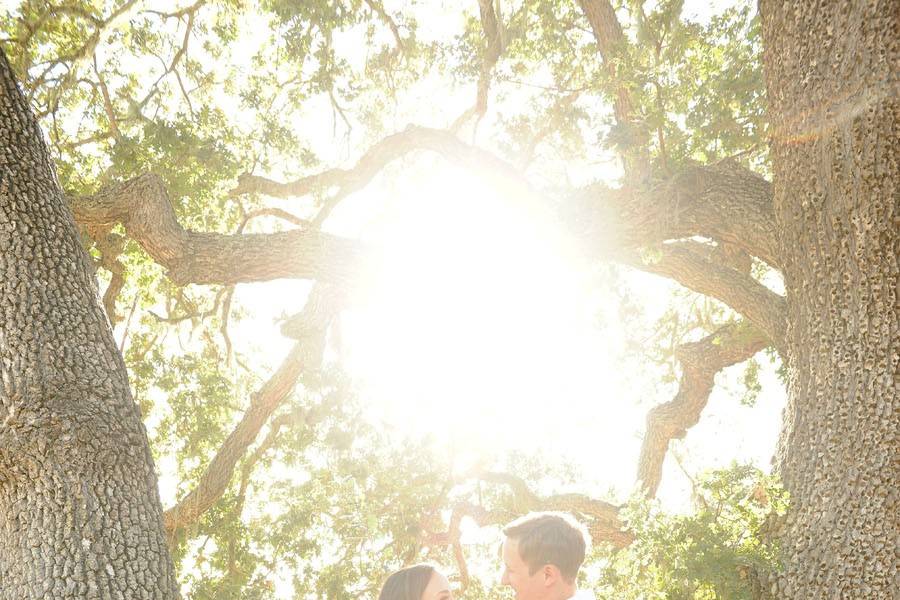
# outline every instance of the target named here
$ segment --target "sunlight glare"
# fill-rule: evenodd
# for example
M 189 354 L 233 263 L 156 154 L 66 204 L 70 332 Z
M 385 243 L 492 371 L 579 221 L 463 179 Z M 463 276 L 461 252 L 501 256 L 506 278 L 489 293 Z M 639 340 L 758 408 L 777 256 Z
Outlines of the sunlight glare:
M 585 395 L 597 389 L 596 380 L 605 376 L 609 362 L 599 361 L 595 338 L 590 335 L 593 316 L 583 300 L 584 271 L 573 250 L 547 213 L 517 197 L 504 197 L 468 173 L 447 168 L 435 171 L 428 182 L 395 202 L 377 237 L 383 251 L 380 271 L 362 307 L 349 315 L 346 323 L 350 368 L 361 379 L 364 392 L 384 408 L 386 420 L 408 433 L 433 436 L 465 447 L 470 453 L 477 448 L 488 453 L 520 446 L 566 428 L 565 404 L 586 400 Z

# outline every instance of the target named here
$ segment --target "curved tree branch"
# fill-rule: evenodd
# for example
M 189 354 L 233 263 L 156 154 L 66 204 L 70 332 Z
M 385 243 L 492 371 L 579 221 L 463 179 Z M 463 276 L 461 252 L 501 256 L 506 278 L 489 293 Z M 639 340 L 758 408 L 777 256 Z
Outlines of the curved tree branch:
M 779 297 L 747 277 L 737 278 L 737 271 L 724 266 L 708 264 L 669 245 L 664 247 L 664 260 L 647 266 L 622 249 L 642 246 L 669 239 L 705 235 L 775 263 L 769 182 L 733 164 L 720 163 L 706 167 L 697 167 L 636 198 L 622 190 L 606 194 L 606 202 L 597 202 L 596 189 L 581 195 L 582 202 L 568 203 L 562 222 L 587 242 L 589 253 L 622 258 L 634 265 L 674 278 L 698 291 L 719 298 L 746 316 L 775 338 L 783 330 Z M 169 269 L 169 277 L 177 283 L 200 283 L 229 284 L 289 277 L 345 282 L 359 275 L 365 252 L 361 244 L 309 228 L 268 234 L 227 235 L 186 231 L 180 226 L 161 180 L 151 174 L 106 188 L 95 195 L 69 200 L 77 221 L 85 227 L 122 222 L 127 232 L 159 263 Z M 337 169 L 283 185 L 260 177 L 244 177 L 238 191 L 261 191 L 282 196 L 306 193 L 325 183 L 352 188 L 361 187 L 389 162 L 416 149 L 434 150 L 452 162 L 484 175 L 508 194 L 523 198 L 541 198 L 516 169 L 491 153 L 465 143 L 447 131 L 412 126 L 377 143 L 352 170 Z
M 696 342 L 680 345 L 676 351 L 682 370 L 678 393 L 673 399 L 650 410 L 647 417 L 647 427 L 641 449 L 637 474 L 638 482 L 650 497 L 655 496 L 661 479 L 663 464 L 670 440 L 684 437 L 688 429 L 697 423 L 713 388 L 715 375 L 722 369 L 745 361 L 770 344 L 767 336 L 759 329 L 746 323 L 732 323 L 724 326 L 717 331 Z
M 691 167 L 651 189 L 641 193 L 595 186 L 583 190 L 562 208 L 560 216 L 564 224 L 602 254 L 623 247 L 640 247 L 668 240 L 697 236 L 704 236 L 740 249 L 778 268 L 771 184 L 763 178 L 733 161 L 726 160 L 712 165 Z M 258 176 L 243 176 L 233 193 L 258 192 L 281 198 L 304 195 L 337 186 L 344 196 L 363 187 L 387 164 L 415 150 L 432 150 L 453 163 L 482 174 L 505 189 L 513 188 L 539 197 L 518 169 L 490 152 L 464 142 L 449 131 L 415 126 L 379 141 L 350 169 L 332 169 L 288 183 L 282 183 Z
M 116 303 L 119 295 L 125 284 L 125 267 L 118 259 L 124 248 L 125 238 L 117 234 L 110 232 L 108 228 L 104 227 L 90 232 L 90 236 L 94 239 L 96 248 L 100 252 L 99 265 L 110 273 L 110 281 L 103 295 L 103 306 L 111 325 L 115 326 L 121 319 L 116 310 Z
M 239 178 L 238 184 L 231 194 L 260 193 L 277 198 L 298 197 L 338 188 L 346 195 L 364 187 L 389 163 L 417 150 L 429 150 L 439 153 L 452 162 L 480 173 L 493 173 L 497 176 L 520 184 L 524 181 L 518 170 L 490 152 L 464 142 L 450 131 L 417 126 L 410 126 L 402 131 L 388 136 L 373 145 L 351 169 L 335 168 L 285 183 L 254 175 L 244 175 Z
M 542 497 L 535 494 L 522 479 L 507 473 L 483 472 L 478 474 L 478 478 L 484 481 L 508 486 L 513 494 L 516 512 L 520 514 L 530 511 L 566 511 L 582 518 L 595 542 L 609 541 L 616 547 L 623 547 L 632 541 L 633 536 L 624 530 L 624 525 L 618 515 L 619 507 L 610 503 L 581 494 L 561 494 Z
M 636 193 L 628 189 L 612 190 L 603 186 L 593 186 L 583 190 L 563 208 L 562 221 L 589 244 L 603 252 L 620 247 L 636 247 L 693 236 L 704 236 L 741 249 L 778 268 L 771 184 L 759 175 L 729 159 L 710 165 L 691 167 L 645 192 Z M 490 152 L 465 143 L 448 131 L 421 127 L 410 127 L 377 143 L 350 169 L 333 169 L 288 183 L 281 183 L 257 176 L 244 176 L 233 193 L 259 192 L 276 197 L 300 196 L 331 187 L 339 187 L 343 195 L 359 190 L 390 162 L 416 150 L 429 150 L 437 152 L 453 163 L 486 175 L 506 187 L 510 184 L 533 192 L 519 170 Z

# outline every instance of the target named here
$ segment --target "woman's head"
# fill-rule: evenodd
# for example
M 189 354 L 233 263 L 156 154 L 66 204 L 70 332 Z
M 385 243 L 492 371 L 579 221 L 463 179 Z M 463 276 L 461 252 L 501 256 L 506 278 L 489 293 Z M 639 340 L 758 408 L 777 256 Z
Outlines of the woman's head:
M 432 566 L 425 564 L 421 564 L 402 569 L 389 576 L 382 587 L 378 600 L 452 600 L 447 578 Z

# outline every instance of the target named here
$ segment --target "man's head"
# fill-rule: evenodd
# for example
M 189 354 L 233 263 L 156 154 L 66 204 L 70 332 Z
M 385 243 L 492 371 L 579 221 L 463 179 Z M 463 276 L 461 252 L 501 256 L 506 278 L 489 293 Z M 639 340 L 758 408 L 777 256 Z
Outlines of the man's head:
M 589 536 L 580 525 L 569 516 L 561 513 L 531 513 L 506 525 L 503 532 L 506 536 L 502 550 L 504 566 L 502 583 L 513 588 L 518 600 L 552 600 L 568 598 L 574 593 L 576 576 L 585 556 Z

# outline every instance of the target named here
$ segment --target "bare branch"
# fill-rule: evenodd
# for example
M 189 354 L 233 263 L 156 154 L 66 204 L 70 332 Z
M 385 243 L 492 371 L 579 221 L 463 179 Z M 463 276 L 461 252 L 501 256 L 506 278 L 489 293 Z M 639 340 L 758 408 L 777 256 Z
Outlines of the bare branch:
M 93 58 L 93 68 L 98 80 L 98 84 L 102 94 L 103 103 L 109 124 L 109 132 L 111 137 L 118 139 L 121 135 L 118 126 L 118 122 L 110 96 L 108 88 L 98 68 L 97 64 L 96 55 Z
M 146 311 L 159 322 L 174 324 L 181 323 L 189 320 L 194 321 L 202 321 L 214 315 L 219 311 L 219 307 L 227 291 L 233 289 L 223 287 L 218 290 L 215 295 L 212 307 L 201 311 L 192 300 L 186 297 L 183 290 L 179 290 L 177 298 L 175 298 L 175 305 L 173 308 L 167 301 L 167 313 L 165 317 L 151 310 Z M 184 305 L 187 309 L 182 311 L 178 314 L 173 314 L 176 308 Z
M 299 227 L 309 227 L 311 222 L 302 219 L 291 213 L 282 209 L 269 207 L 258 209 L 248 212 L 244 217 L 244 225 L 251 220 L 257 218 L 265 216 L 274 217 L 288 222 Z
M 661 479 L 663 464 L 670 440 L 684 437 L 688 429 L 697 423 L 713 388 L 715 375 L 724 368 L 745 361 L 770 344 L 768 338 L 759 328 L 746 323 L 732 323 L 724 326 L 712 334 L 696 342 L 681 345 L 675 352 L 682 369 L 678 392 L 673 399 L 650 410 L 647 417 L 647 427 L 640 454 L 637 477 L 639 483 L 651 498 L 655 495 Z
M 416 127 L 410 127 L 402 132 L 388 136 L 375 144 L 366 152 L 351 169 L 334 168 L 287 183 L 277 182 L 263 177 L 246 174 L 239 177 L 238 184 L 229 194 L 236 195 L 247 193 L 259 193 L 278 198 L 298 197 L 329 191 L 334 188 L 338 188 L 346 194 L 359 190 L 369 183 L 387 164 L 415 150 L 434 146 L 435 140 L 428 140 L 437 136 L 439 131 Z M 444 136 L 461 144 L 451 133 L 439 132 Z
M 137 310 L 137 306 L 139 301 L 139 294 L 135 294 L 130 311 L 126 320 L 119 347 L 120 354 L 124 355 L 129 333 L 133 318 Z
M 124 276 L 125 268 L 118 259 L 124 248 L 125 238 L 108 230 L 104 227 L 88 232 L 94 239 L 96 247 L 100 254 L 99 264 L 110 273 L 111 278 L 103 296 L 103 305 L 111 325 L 115 326 L 120 319 L 116 311 L 116 302 L 125 282 Z
M 236 286 L 233 285 L 228 287 L 226 291 L 221 313 L 221 323 L 220 330 L 226 350 L 226 361 L 229 365 L 233 364 L 233 352 L 231 339 L 229 333 L 229 324 L 231 312 L 231 308 Z
M 437 152 L 453 163 L 463 166 L 495 180 L 501 180 L 506 184 L 512 183 L 520 187 L 528 185 L 518 170 L 495 155 L 487 151 L 463 142 L 450 131 L 414 126 L 410 126 L 403 131 L 386 137 L 372 146 L 351 169 L 331 169 L 287 183 L 277 182 L 264 177 L 249 175 L 241 176 L 236 187 L 229 194 L 260 193 L 279 198 L 285 198 L 326 192 L 337 189 L 324 203 L 312 226 L 320 225 L 339 201 L 364 187 L 388 164 L 416 150 L 429 150 Z

